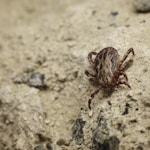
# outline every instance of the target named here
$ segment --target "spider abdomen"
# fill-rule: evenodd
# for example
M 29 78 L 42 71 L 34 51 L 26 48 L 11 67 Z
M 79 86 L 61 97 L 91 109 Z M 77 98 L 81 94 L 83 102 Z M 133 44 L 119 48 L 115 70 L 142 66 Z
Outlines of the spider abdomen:
M 116 73 L 118 69 L 118 65 L 120 61 L 119 55 L 116 49 L 115 49 L 111 47 L 106 47 L 108 48 L 105 48 L 98 53 L 95 59 L 95 62 L 100 62 L 95 65 L 95 70 L 97 70 L 97 79 L 102 83 L 109 86 L 113 81 Z

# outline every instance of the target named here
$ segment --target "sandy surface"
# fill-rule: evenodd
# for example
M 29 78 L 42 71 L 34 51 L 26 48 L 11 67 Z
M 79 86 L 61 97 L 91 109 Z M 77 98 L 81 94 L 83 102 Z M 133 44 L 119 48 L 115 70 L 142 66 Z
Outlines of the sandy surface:
M 150 71 L 150 13 L 136 13 L 133 5 L 130 0 L 123 1 L 117 0 L 108 1 L 104 0 L 99 1 L 95 0 L 71 0 L 62 1 L 58 0 L 28 0 L 24 1 L 14 0 L 0 0 L 0 98 L 0 149 L 15 150 L 30 150 L 37 146 L 48 143 L 51 144 L 54 150 L 75 150 L 80 149 L 87 150 L 91 149 L 95 150 L 94 144 L 95 135 L 99 137 L 95 138 L 101 143 L 114 136 L 119 141 L 118 148 L 113 149 L 128 150 L 148 150 L 150 146 Z M 87 103 L 90 94 L 95 88 L 88 80 L 84 73 L 85 69 L 89 68 L 89 64 L 87 60 L 88 53 L 99 46 L 102 48 L 110 46 L 116 48 L 121 56 L 132 46 L 135 52 L 133 65 L 126 71 L 131 86 L 131 90 L 124 86 L 117 88 L 110 97 L 106 97 L 100 92 L 95 97 L 92 104 L 92 111 L 88 110 Z M 45 82 L 48 87 L 45 91 L 33 87 L 29 87 L 26 83 L 16 84 L 13 82 L 16 77 L 23 78 L 27 78 L 32 72 L 39 72 L 45 75 Z M 81 137 L 77 141 L 78 134 L 74 136 L 75 129 L 72 130 L 80 117 L 82 130 Z M 98 124 L 97 120 L 100 116 L 102 122 Z

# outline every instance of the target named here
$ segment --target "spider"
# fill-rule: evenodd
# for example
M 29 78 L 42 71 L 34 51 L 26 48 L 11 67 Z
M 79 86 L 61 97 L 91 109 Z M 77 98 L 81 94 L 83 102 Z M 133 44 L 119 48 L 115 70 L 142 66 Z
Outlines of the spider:
M 129 54 L 132 53 L 134 56 L 134 52 L 133 48 L 130 48 L 124 55 L 122 59 L 121 60 L 117 50 L 115 48 L 111 47 L 107 47 L 97 52 L 93 51 L 88 54 L 88 60 L 92 67 L 93 71 L 93 72 L 86 70 L 85 69 L 85 73 L 89 78 L 89 80 L 93 81 L 99 85 L 99 87 L 91 93 L 90 97 L 88 101 L 88 106 L 90 110 L 91 108 L 91 102 L 95 95 L 102 89 L 106 90 L 107 89 L 112 89 L 117 86 L 117 87 L 121 84 L 123 84 L 130 88 L 132 88 L 131 87 L 128 82 L 128 78 L 125 72 L 126 66 L 127 68 L 128 61 L 125 61 Z M 123 78 L 119 77 L 122 76 Z

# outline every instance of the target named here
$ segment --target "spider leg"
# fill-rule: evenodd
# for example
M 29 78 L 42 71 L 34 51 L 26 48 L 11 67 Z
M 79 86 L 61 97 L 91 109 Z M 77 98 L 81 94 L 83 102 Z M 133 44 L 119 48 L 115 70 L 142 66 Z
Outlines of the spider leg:
M 103 87 L 100 87 L 98 88 L 94 91 L 92 92 L 90 97 L 88 101 L 88 106 L 91 111 L 91 102 L 94 97 L 102 88 Z
M 94 78 L 96 77 L 96 74 L 95 73 L 88 70 L 85 70 L 85 73 L 89 78 L 90 76 Z
M 88 54 L 88 59 L 90 64 L 93 65 L 95 64 L 94 60 L 92 58 L 93 55 L 97 55 L 97 52 L 93 52 L 95 51 L 91 52 Z
M 120 65 L 121 66 L 131 52 L 134 56 L 134 52 L 133 48 L 130 48 L 124 55 L 121 61 L 119 62 L 121 62 Z
M 120 75 L 123 75 L 126 81 L 128 81 L 128 78 L 126 73 L 122 71 L 121 70 Z
M 133 63 L 133 61 L 134 60 L 130 59 L 126 62 L 123 62 L 125 63 L 121 66 L 120 71 L 124 71 L 128 69 Z
M 128 81 L 119 81 L 117 84 L 117 85 L 122 84 L 126 85 L 127 86 L 129 87 L 127 88 L 131 88 L 131 86 L 126 82 Z

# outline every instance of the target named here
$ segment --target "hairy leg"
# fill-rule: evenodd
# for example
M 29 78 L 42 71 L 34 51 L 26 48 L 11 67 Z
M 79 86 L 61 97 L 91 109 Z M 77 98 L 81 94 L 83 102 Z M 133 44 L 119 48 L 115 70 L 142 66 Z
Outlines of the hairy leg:
M 134 52 L 133 48 L 130 48 L 124 55 L 121 61 L 120 66 L 121 66 L 131 52 L 134 56 Z
M 91 102 L 94 97 L 102 88 L 103 87 L 100 87 L 98 88 L 94 91 L 92 92 L 90 97 L 88 101 L 88 106 L 91 111 Z
M 88 59 L 90 64 L 93 65 L 95 64 L 94 60 L 92 59 L 93 55 L 97 55 L 97 52 L 90 52 L 88 55 Z
M 85 74 L 89 77 L 89 81 L 95 83 L 97 83 L 97 76 L 96 78 L 97 74 L 91 71 L 85 70 Z
M 122 74 L 127 82 L 128 82 L 128 78 L 126 74 L 126 73 L 121 71 L 120 74 L 121 76 Z
M 127 83 L 129 82 L 124 81 L 120 81 L 116 84 L 118 85 L 123 84 L 127 86 L 129 87 L 127 88 L 131 88 L 131 86 Z
M 89 77 L 94 77 L 95 79 L 96 75 L 94 72 L 88 70 L 85 70 L 85 74 Z

